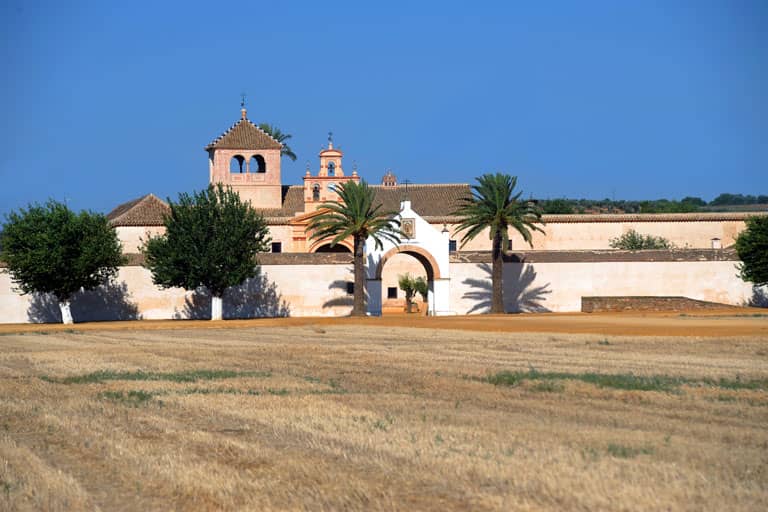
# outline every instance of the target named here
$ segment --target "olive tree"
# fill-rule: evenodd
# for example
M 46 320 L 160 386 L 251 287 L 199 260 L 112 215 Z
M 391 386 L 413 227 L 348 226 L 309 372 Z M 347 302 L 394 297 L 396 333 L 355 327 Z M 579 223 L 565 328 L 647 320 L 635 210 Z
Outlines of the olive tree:
M 229 187 L 225 188 L 219 184 L 193 194 L 181 193 L 178 202 L 169 201 L 170 212 L 164 220 L 166 232 L 162 235 L 148 239 L 142 249 L 145 259 L 144 265 L 151 271 L 154 284 L 164 288 L 177 287 L 192 291 L 204 286 L 212 294 L 211 311 L 211 320 L 222 320 L 222 297 L 227 288 L 239 285 L 257 274 L 256 254 L 267 250 L 270 239 L 268 229 L 262 216 L 241 200 L 238 194 Z
M 744 281 L 752 282 L 756 286 L 768 285 L 768 217 L 764 216 L 760 217 L 754 216 L 746 219 L 746 229 L 740 233 L 736 240 L 735 245 L 739 258 L 742 262 L 739 267 L 740 275 Z
M 86 211 L 75 213 L 64 204 L 51 200 L 43 205 L 31 205 L 27 208 L 8 214 L 0 238 L 0 256 L 18 289 L 24 294 L 37 292 L 54 294 L 58 302 L 64 324 L 73 323 L 70 307 L 71 295 L 81 290 L 92 290 L 114 277 L 123 261 L 121 246 L 116 233 L 104 215 Z

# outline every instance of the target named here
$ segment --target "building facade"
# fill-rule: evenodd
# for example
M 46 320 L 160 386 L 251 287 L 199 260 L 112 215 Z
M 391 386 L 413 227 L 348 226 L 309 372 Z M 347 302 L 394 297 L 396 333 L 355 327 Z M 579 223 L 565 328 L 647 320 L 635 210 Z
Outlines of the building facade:
M 351 240 L 332 246 L 327 241 L 310 239 L 307 232 L 308 223 L 317 214 L 321 203 L 338 199 L 336 188 L 346 181 L 361 181 L 356 168 L 346 173 L 343 150 L 334 146 L 330 133 L 327 145 L 318 155 L 317 166 L 313 171 L 308 165 L 301 184 L 283 184 L 281 172 L 281 144 L 248 119 L 244 107 L 239 120 L 205 147 L 209 165 L 209 183 L 229 185 L 265 217 L 272 237 L 272 253 L 289 253 L 352 252 Z M 509 232 L 510 250 L 564 251 L 607 250 L 611 240 L 631 230 L 666 238 L 680 249 L 700 249 L 731 246 L 744 227 L 748 213 L 689 213 L 685 214 L 610 214 L 544 215 L 544 233 L 534 232 L 532 248 L 514 231 Z M 451 255 L 458 256 L 467 252 L 490 250 L 490 237 L 483 233 L 462 247 L 457 229 L 458 220 L 453 214 L 461 199 L 470 195 L 470 184 L 400 184 L 393 172 L 387 170 L 379 184 L 372 185 L 384 210 L 398 212 L 403 201 L 421 218 L 443 234 Z M 116 228 L 127 253 L 137 253 L 145 238 L 162 232 L 163 215 L 167 212 L 167 204 L 151 194 L 117 206 L 108 216 Z M 427 277 L 429 271 L 415 256 L 402 252 L 389 258 L 382 277 L 382 306 L 398 309 L 403 303 L 402 293 L 397 286 L 398 275 L 406 274 Z

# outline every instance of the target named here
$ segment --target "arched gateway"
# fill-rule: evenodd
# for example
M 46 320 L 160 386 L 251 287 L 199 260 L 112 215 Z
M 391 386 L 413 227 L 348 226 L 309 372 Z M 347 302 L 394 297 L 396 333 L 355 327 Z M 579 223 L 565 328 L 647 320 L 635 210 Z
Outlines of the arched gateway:
M 398 246 L 386 240 L 381 249 L 376 248 L 374 241 L 369 238 L 366 243 L 366 290 L 368 298 L 368 315 L 380 316 L 382 312 L 382 273 L 386 261 L 394 255 L 401 253 L 409 254 L 421 262 L 426 271 L 429 284 L 428 309 L 430 315 L 449 315 L 449 232 L 440 232 L 412 210 L 410 201 L 402 201 L 399 214 L 402 224 L 401 229 L 405 236 Z

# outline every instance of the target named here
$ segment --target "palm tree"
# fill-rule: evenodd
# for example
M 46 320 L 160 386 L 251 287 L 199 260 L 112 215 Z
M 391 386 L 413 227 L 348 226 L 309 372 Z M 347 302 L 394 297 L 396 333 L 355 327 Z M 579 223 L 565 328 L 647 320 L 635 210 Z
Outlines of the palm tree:
M 286 141 L 292 137 L 292 135 L 282 133 L 278 127 L 265 123 L 260 123 L 258 127 L 280 143 L 282 144 L 281 155 L 290 158 L 292 161 L 296 161 L 297 157 L 295 154 L 287 144 Z
M 517 177 L 498 173 L 481 175 L 477 180 L 478 184 L 471 186 L 471 196 L 464 198 L 454 214 L 460 217 L 460 222 L 456 232 L 466 231 L 461 240 L 462 247 L 488 227 L 492 243 L 492 290 L 491 313 L 504 313 L 502 276 L 503 272 L 503 249 L 507 244 L 509 227 L 514 228 L 532 248 L 532 231 L 544 232 L 537 224 L 543 224 L 539 208 L 532 201 L 520 201 L 521 192 L 514 193 Z
M 354 292 L 352 316 L 366 316 L 365 295 L 365 243 L 368 237 L 372 238 L 377 248 L 382 249 L 384 240 L 388 240 L 396 244 L 400 242 L 400 221 L 396 218 L 397 212 L 381 212 L 381 204 L 375 204 L 375 192 L 364 180 L 359 183 L 350 180 L 338 186 L 336 190 L 339 196 L 339 201 L 324 202 L 318 207 L 323 212 L 310 220 L 308 227 L 311 240 L 331 239 L 332 246 L 352 236 L 354 243 Z

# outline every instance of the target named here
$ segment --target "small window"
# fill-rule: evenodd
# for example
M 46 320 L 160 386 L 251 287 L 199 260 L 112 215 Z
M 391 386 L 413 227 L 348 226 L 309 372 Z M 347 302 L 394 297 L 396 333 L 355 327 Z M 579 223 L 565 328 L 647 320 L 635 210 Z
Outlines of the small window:
M 314 184 L 312 188 L 312 200 L 315 201 L 319 201 L 320 199 L 320 185 L 318 184 Z
M 397 297 L 397 287 L 388 287 L 387 290 L 387 298 L 390 299 L 396 299 Z
M 508 242 L 507 246 L 507 250 L 509 250 L 511 251 L 513 247 L 513 244 L 511 239 L 509 239 Z
M 346 290 L 348 295 L 353 295 L 354 293 L 354 282 L 351 281 L 347 281 L 346 284 Z
M 334 162 L 329 162 L 328 165 L 328 176 L 335 176 L 335 167 L 336 167 Z
M 456 252 L 457 250 L 457 241 L 455 240 L 449 240 L 449 252 Z
M 271 252 L 274 253 L 281 253 L 282 251 L 282 243 L 280 242 L 272 242 L 271 245 Z

